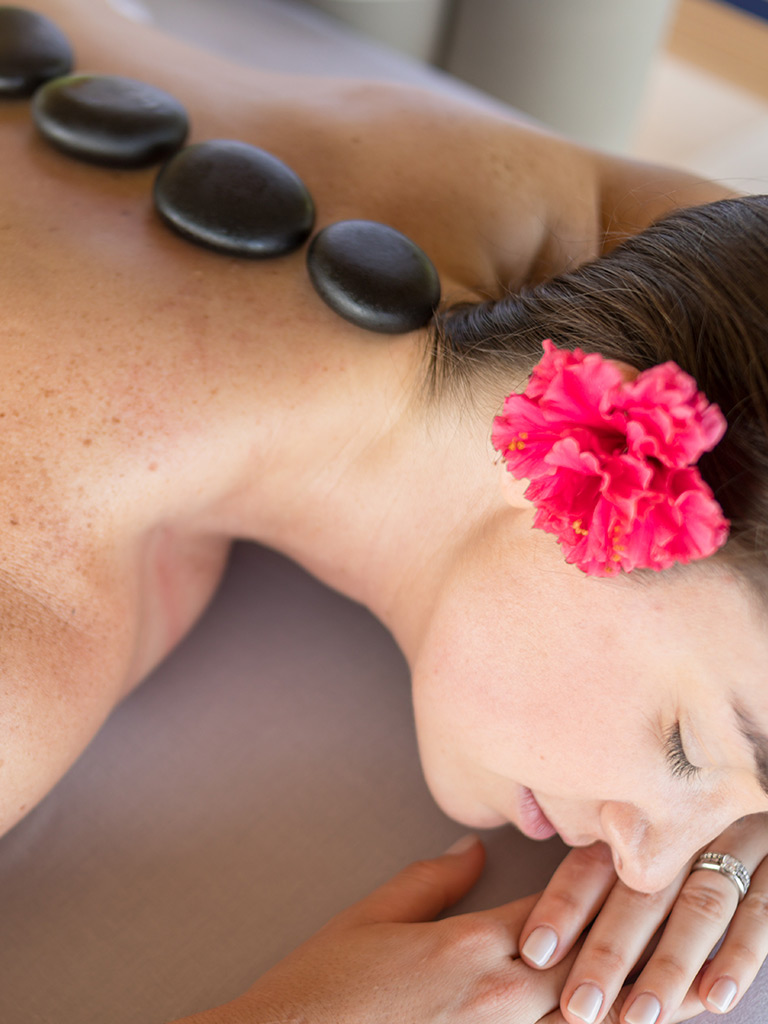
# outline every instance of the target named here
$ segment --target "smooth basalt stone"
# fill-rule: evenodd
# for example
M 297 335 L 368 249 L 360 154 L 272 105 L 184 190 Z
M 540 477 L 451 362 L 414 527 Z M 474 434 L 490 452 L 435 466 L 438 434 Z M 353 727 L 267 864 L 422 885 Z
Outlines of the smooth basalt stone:
M 71 70 L 74 60 L 72 49 L 66 37 L 54 23 L 44 16 L 22 8 L 2 5 L 0 9 L 0 97 L 14 98 L 31 96 L 42 83 L 67 73 Z
M 232 140 L 212 140 L 187 147 L 173 157 L 159 172 L 154 191 L 155 205 L 163 220 L 186 239 L 227 254 L 251 258 L 264 258 L 282 255 L 297 249 L 309 237 L 314 221 L 314 203 L 304 183 L 290 168 L 273 155 L 246 143 Z
M 373 221 L 351 220 L 334 223 L 320 231 L 312 241 L 307 256 L 308 271 L 313 284 L 320 296 L 336 313 L 360 327 L 383 333 L 404 333 L 426 326 L 439 302 L 441 291 L 438 273 L 426 254 L 407 237 L 389 226 Z
M 32 105 L 33 116 L 40 133 L 55 147 L 79 159 L 112 167 L 127 168 L 145 167 L 168 157 L 184 143 L 189 127 L 186 111 L 176 99 L 152 85 L 125 77 L 83 74 L 58 78 L 45 85 L 35 94 Z

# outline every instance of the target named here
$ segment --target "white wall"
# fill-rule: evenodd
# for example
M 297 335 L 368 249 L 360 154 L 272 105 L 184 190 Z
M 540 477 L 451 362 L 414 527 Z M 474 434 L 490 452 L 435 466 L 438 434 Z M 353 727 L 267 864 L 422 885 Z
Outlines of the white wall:
M 440 54 L 445 15 L 450 5 L 450 0 L 304 0 L 309 4 L 335 16 L 381 41 L 422 60 L 433 62 Z

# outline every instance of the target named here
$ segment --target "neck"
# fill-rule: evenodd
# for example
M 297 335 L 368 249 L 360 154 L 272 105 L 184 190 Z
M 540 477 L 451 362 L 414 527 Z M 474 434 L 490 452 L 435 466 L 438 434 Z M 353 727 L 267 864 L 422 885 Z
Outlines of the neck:
M 366 606 L 388 627 L 411 664 L 440 588 L 478 528 L 503 505 L 498 484 L 499 469 L 489 442 L 493 409 L 481 413 L 446 402 L 427 405 L 415 398 L 421 363 L 413 335 L 365 346 L 359 343 L 344 368 L 297 406 L 294 398 L 274 410 L 275 421 L 268 425 L 271 440 L 269 465 L 260 467 L 258 493 L 251 490 L 246 499 L 248 530 L 237 532 L 281 550 L 327 584 Z

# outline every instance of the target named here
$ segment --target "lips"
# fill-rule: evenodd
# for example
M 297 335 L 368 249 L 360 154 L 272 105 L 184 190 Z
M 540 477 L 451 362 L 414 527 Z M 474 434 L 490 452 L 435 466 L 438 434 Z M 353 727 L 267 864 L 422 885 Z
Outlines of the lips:
M 530 789 L 523 787 L 521 791 L 521 798 L 519 808 L 519 829 L 528 837 L 535 840 L 545 840 L 555 835 L 557 831 L 544 814 L 535 797 Z

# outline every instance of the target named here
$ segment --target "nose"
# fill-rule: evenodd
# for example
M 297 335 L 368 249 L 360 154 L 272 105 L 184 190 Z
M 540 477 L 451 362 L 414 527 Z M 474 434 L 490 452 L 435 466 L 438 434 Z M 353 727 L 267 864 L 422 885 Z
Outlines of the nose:
M 667 827 L 651 824 L 639 809 L 629 804 L 606 803 L 601 810 L 600 819 L 606 842 L 611 846 L 615 869 L 620 878 L 629 888 L 646 893 L 658 892 L 670 886 L 699 847 L 670 821 Z

